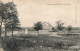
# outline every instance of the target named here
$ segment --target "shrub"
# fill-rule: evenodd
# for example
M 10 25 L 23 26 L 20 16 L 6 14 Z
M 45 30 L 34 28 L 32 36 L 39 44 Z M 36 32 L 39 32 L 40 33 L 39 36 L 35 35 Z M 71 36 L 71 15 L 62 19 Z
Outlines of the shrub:
M 53 46 L 53 48 L 62 49 L 64 47 L 64 43 L 62 42 L 55 42 Z
M 45 41 L 43 45 L 43 46 L 48 47 L 53 47 L 54 43 L 51 41 Z
M 19 51 L 20 49 L 20 47 L 34 47 L 35 43 L 31 40 L 30 39 L 28 40 L 20 39 L 22 40 L 14 38 L 10 38 L 8 39 L 4 40 L 6 39 L 3 40 L 4 44 L 3 42 L 3 48 L 8 50 L 11 51 Z
M 3 48 L 8 50 L 11 51 L 19 51 L 19 44 L 17 42 L 19 41 L 16 39 L 11 38 L 7 40 L 2 41 L 4 42 L 4 47 Z
M 21 46 L 28 47 L 34 47 L 35 45 L 35 43 L 29 40 L 24 40 L 26 41 L 22 41 Z

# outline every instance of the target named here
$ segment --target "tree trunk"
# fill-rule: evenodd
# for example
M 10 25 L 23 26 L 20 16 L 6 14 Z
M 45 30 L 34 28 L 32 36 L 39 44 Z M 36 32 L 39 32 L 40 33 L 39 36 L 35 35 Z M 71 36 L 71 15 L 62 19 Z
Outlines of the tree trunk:
M 59 35 L 59 31 L 58 29 L 58 33 Z
M 13 36 L 13 25 L 12 27 L 12 38 Z
M 59 35 L 59 30 L 58 33 Z
M 39 32 L 38 30 L 38 34 L 39 36 Z
M 69 35 L 69 30 L 68 33 Z
M 1 36 L 1 24 L 0 26 L 0 38 Z
M 1 33 L 2 27 L 1 29 L 2 25 L 2 21 L 0 27 L 0 36 L 1 38 Z
M 7 27 L 5 25 L 5 39 L 7 35 Z

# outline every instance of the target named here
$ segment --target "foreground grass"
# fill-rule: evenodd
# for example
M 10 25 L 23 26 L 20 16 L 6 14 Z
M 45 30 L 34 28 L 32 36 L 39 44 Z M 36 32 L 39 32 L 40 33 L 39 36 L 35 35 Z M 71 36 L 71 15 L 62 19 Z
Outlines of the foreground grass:
M 55 37 L 51 36 L 53 37 L 44 35 L 32 36 L 27 35 L 25 36 L 15 37 L 13 38 L 7 37 L 5 41 L 4 37 L 3 40 L 4 38 L 3 43 L 3 48 L 8 51 L 66 51 L 77 50 L 79 49 L 69 49 L 70 47 L 75 45 L 79 43 L 80 43 L 80 40 L 78 40 L 76 39 L 79 38 L 80 39 L 80 36 L 74 36 L 68 37 L 70 36 L 59 37 Z

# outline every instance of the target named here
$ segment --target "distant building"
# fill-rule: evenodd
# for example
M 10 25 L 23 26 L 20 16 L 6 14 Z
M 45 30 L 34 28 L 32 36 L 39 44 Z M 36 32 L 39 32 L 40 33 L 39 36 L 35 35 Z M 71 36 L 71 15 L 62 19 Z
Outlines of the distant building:
M 39 34 L 52 34 L 50 33 L 54 30 L 52 30 L 53 27 L 50 23 L 44 22 L 42 24 L 43 29 L 41 30 L 39 30 Z
M 53 27 L 50 23 L 44 22 L 42 23 L 43 29 L 43 30 L 54 31 L 52 29 Z
M 52 30 L 53 26 L 50 26 L 52 25 L 46 22 L 43 22 L 42 25 L 43 29 L 41 30 L 39 30 L 39 34 L 51 34 L 49 33 L 54 30 Z M 28 27 L 27 30 L 28 30 L 28 34 L 38 34 L 38 32 L 32 27 Z

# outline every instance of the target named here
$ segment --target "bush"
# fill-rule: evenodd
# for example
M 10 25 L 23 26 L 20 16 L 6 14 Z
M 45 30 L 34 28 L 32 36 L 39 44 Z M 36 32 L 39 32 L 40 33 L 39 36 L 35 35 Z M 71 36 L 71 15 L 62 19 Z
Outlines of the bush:
M 51 41 L 45 41 L 43 45 L 43 46 L 48 47 L 53 47 L 54 43 Z
M 3 48 L 8 50 L 11 51 L 19 51 L 19 47 L 18 40 L 13 38 L 11 38 L 7 40 L 2 41 L 4 42 L 4 47 Z
M 3 47 L 5 50 L 14 51 L 19 51 L 20 49 L 20 47 L 34 47 L 35 43 L 31 40 L 30 39 L 28 40 L 20 39 L 22 40 L 14 38 L 9 38 L 5 40 L 4 38 L 3 43 Z
M 29 40 L 25 40 L 20 42 L 21 46 L 28 47 L 34 47 L 35 45 L 35 43 Z
M 62 42 L 55 42 L 53 46 L 53 48 L 62 49 L 64 47 L 64 43 Z

